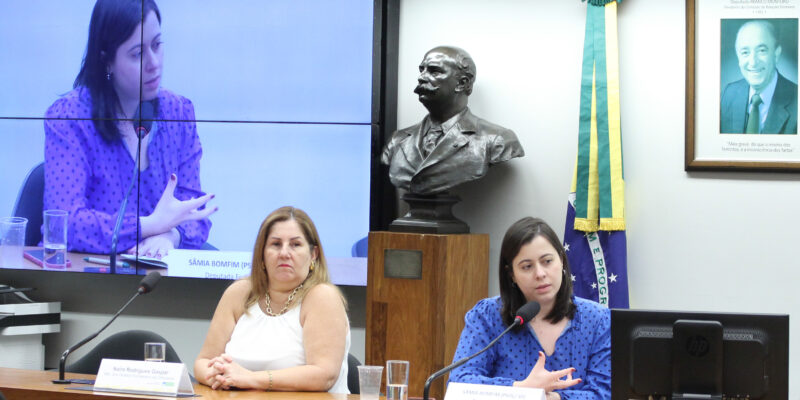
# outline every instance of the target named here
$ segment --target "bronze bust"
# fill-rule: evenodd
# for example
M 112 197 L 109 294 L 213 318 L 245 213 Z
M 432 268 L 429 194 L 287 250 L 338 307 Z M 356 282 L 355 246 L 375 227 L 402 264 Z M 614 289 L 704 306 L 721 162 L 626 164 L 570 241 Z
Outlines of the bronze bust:
M 429 113 L 420 123 L 394 132 L 382 153 L 381 163 L 389 165 L 389 178 L 394 186 L 407 192 L 402 197 L 410 206 L 409 213 L 393 222 L 388 229 L 395 231 L 429 233 L 466 233 L 470 231 L 467 224 L 453 216 L 450 208 L 461 199 L 446 192 L 453 187 L 485 176 L 490 166 L 524 155 L 524 151 L 513 131 L 474 116 L 466 105 L 476 77 L 476 67 L 470 55 L 462 49 L 449 46 L 439 46 L 427 52 L 419 67 L 418 84 L 414 91 Z
M 524 151 L 513 131 L 486 121 L 473 115 L 467 105 L 475 79 L 476 70 L 474 62 L 467 52 L 457 47 L 441 46 L 428 51 L 419 67 L 420 73 L 415 91 L 429 113 L 419 124 L 395 131 L 383 151 L 381 161 L 389 166 L 389 176 L 393 185 L 416 195 L 432 195 L 442 193 L 460 184 L 483 177 L 487 173 L 489 166 L 525 155 Z

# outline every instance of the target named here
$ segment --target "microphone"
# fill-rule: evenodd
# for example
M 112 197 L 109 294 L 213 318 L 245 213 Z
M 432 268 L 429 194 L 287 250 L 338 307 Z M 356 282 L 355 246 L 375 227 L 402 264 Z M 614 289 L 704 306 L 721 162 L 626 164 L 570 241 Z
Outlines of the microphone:
M 104 326 L 94 333 L 64 351 L 59 362 L 59 379 L 52 380 L 53 383 L 58 384 L 69 384 L 74 382 L 70 379 L 65 379 L 65 367 L 66 359 L 70 353 L 79 348 L 96 337 L 112 323 L 127 307 L 139 295 L 148 293 L 153 290 L 153 289 L 161 277 L 160 273 L 156 271 L 151 271 L 148 275 L 143 278 L 136 293 L 130 299 Z
M 161 278 L 161 274 L 157 271 L 152 271 L 146 275 L 142 280 L 137 291 L 137 294 L 146 294 L 152 291 Z
M 124 214 L 127 207 L 128 199 L 137 175 L 139 172 L 141 143 L 142 138 L 148 134 L 152 126 L 155 111 L 152 103 L 148 101 L 141 102 L 134 113 L 134 126 L 138 139 L 138 143 L 135 160 L 135 164 L 132 178 L 121 203 L 116 221 L 112 231 L 111 244 L 109 258 L 110 273 L 115 274 L 117 265 L 116 261 L 118 240 Z
M 152 127 L 153 119 L 155 114 L 153 104 L 149 100 L 144 102 L 141 102 L 134 113 L 134 126 L 138 136 L 140 139 L 145 137 L 149 132 Z
M 541 308 L 539 303 L 531 301 L 519 308 L 511 325 L 481 350 L 469 356 L 465 357 L 438 371 L 431 375 L 425 382 L 423 396 L 423 400 L 429 400 L 429 389 L 433 381 L 452 370 L 462 365 L 468 361 L 481 354 L 496 344 L 498 340 L 515 327 L 520 326 L 530 321 L 537 315 Z

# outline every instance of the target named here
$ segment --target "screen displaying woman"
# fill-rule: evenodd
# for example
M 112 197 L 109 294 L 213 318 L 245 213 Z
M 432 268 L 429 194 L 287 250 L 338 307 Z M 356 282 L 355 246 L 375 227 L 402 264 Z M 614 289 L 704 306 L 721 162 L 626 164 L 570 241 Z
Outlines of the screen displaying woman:
M 214 195 L 202 193 L 200 185 L 199 168 L 202 151 L 195 123 L 194 109 L 191 101 L 160 87 L 164 56 L 159 9 L 153 0 L 97 0 L 91 17 L 88 41 L 82 65 L 71 91 L 60 98 L 47 110 L 45 124 L 45 209 L 61 209 L 69 212 L 68 251 L 108 253 L 119 207 L 129 186 L 133 185 L 130 202 L 124 212 L 117 249 L 160 258 L 173 248 L 200 248 L 207 239 L 211 224 L 207 217 L 218 209 L 204 206 Z M 154 120 L 148 132 L 135 129 L 139 119 L 137 110 L 143 102 L 149 102 L 155 111 Z M 134 175 L 137 153 L 139 157 L 139 172 Z

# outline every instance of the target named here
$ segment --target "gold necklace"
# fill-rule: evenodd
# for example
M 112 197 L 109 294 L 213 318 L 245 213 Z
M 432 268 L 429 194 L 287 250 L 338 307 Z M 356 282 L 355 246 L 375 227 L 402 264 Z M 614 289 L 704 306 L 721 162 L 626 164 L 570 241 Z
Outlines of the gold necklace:
M 265 313 L 270 316 L 279 316 L 284 314 L 293 301 L 295 294 L 304 286 L 301 284 L 296 287 L 288 297 L 286 302 L 282 309 L 276 315 L 271 308 L 270 300 L 269 291 L 267 290 L 265 297 L 266 308 Z

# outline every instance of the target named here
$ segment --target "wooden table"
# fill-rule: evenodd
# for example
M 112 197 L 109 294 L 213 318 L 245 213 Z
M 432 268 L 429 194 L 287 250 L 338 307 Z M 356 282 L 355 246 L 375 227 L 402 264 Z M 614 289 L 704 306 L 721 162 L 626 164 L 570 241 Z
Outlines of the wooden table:
M 70 399 L 90 400 L 109 399 L 115 400 L 124 399 L 166 399 L 171 397 L 134 395 L 85 391 L 68 389 L 67 388 L 81 385 L 69 385 L 53 384 L 51 380 L 57 378 L 58 373 L 54 371 L 47 371 L 0 368 L 0 391 L 8 400 L 27 399 L 53 399 L 57 400 Z M 204 399 L 232 399 L 243 400 L 256 399 L 287 400 L 358 400 L 360 395 L 331 394 L 329 393 L 291 392 L 237 391 L 215 391 L 204 385 L 197 383 L 193 385 L 195 393 Z M 94 375 L 66 373 L 66 379 L 94 379 Z

